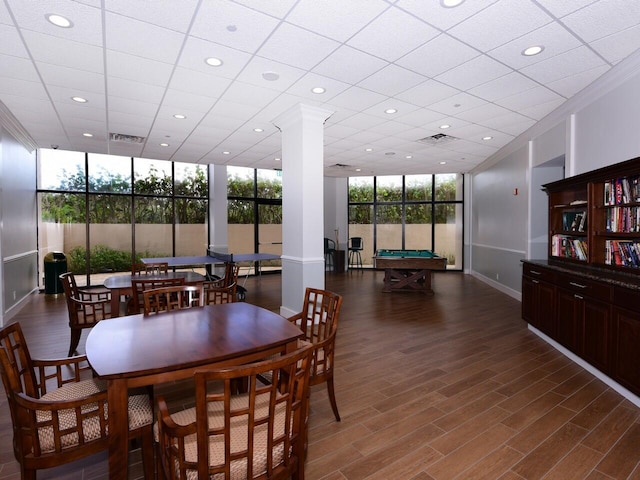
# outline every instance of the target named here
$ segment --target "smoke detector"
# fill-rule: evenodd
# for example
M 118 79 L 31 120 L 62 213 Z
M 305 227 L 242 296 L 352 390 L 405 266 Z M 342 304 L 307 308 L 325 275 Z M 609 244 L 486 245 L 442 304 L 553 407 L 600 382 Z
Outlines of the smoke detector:
M 458 138 L 448 135 L 441 133 L 434 135 L 417 140 L 419 142 L 434 146 L 437 146 L 450 143 L 458 140 Z
M 145 137 L 115 133 L 110 133 L 110 141 L 123 143 L 136 144 L 141 144 L 145 142 Z

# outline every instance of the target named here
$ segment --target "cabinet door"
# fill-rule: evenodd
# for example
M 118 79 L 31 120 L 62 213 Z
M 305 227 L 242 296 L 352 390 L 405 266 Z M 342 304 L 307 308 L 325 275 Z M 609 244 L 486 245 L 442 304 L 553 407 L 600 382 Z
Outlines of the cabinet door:
M 608 375 L 610 374 L 611 356 L 611 308 L 609 304 L 586 297 L 583 299 L 582 318 L 582 322 L 578 321 L 579 324 L 582 323 L 583 330 L 582 334 L 583 342 L 582 350 L 584 359 L 603 372 Z
M 537 281 L 523 276 L 522 281 L 522 302 L 521 306 L 522 310 L 522 318 L 534 327 L 539 328 L 536 309 L 536 299 Z
M 555 286 L 544 282 L 539 282 L 537 299 L 538 305 L 538 322 L 540 330 L 552 338 L 556 338 L 557 334 L 556 329 L 557 324 L 555 308 L 555 300 L 556 290 Z
M 614 307 L 613 312 L 614 333 L 612 369 L 612 375 L 615 380 L 636 394 L 640 395 L 640 313 L 622 308 Z
M 582 329 L 579 325 L 579 319 L 581 318 L 582 300 L 576 293 L 558 287 L 557 292 L 557 333 L 556 338 L 558 342 L 573 352 L 580 356 L 582 355 L 581 348 L 582 339 L 581 336 Z

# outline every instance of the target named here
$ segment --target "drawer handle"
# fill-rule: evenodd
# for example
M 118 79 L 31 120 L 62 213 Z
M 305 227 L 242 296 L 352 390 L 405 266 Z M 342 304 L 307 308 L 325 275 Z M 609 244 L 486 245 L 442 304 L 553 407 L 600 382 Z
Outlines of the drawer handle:
M 537 284 L 541 283 L 539 281 L 534 279 L 533 281 L 532 279 L 532 283 Z
M 585 298 L 577 294 L 574 294 L 574 298 L 581 300 L 582 300 L 584 299 Z
M 587 286 L 585 285 L 580 284 L 573 282 L 568 283 L 572 286 L 580 288 L 587 288 Z
M 538 271 L 532 270 L 530 270 L 530 273 L 536 275 L 541 275 L 542 273 Z

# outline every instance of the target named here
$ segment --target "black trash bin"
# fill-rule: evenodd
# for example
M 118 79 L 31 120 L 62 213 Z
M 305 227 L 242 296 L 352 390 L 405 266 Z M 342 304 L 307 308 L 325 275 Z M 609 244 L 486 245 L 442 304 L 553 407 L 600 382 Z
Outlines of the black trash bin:
M 63 293 L 63 289 L 62 282 L 59 277 L 62 274 L 67 272 L 67 260 L 65 254 L 61 252 L 49 252 L 44 258 L 44 268 L 45 294 L 59 294 Z

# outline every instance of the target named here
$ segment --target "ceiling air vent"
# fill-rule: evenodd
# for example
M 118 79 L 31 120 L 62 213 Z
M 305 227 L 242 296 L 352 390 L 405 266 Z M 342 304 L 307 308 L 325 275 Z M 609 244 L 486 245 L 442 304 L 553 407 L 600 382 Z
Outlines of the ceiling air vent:
M 423 138 L 417 141 L 423 143 L 430 145 L 435 146 L 447 144 L 452 142 L 458 140 L 458 138 L 444 134 L 440 133 L 432 136 Z
M 124 143 L 136 144 L 140 144 L 144 143 L 145 139 L 144 137 L 115 133 L 110 133 L 110 141 Z

